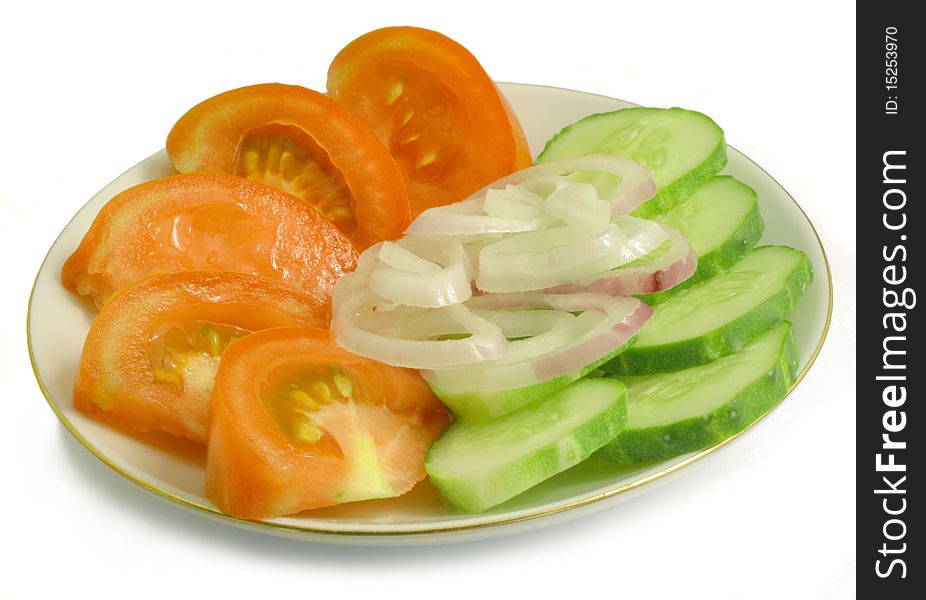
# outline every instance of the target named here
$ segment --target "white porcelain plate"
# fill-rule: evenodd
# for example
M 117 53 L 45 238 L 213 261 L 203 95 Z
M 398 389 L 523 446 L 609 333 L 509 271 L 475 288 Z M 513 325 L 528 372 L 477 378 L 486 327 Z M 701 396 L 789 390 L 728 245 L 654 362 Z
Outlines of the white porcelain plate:
M 272 533 L 320 541 L 360 544 L 457 541 L 552 523 L 615 503 L 619 495 L 677 470 L 726 444 L 658 463 L 626 467 L 589 460 L 486 513 L 471 515 L 449 512 L 433 485 L 425 481 L 403 498 L 360 502 L 262 522 L 242 521 L 219 513 L 203 495 L 205 448 L 158 434 L 140 434 L 113 428 L 77 412 L 72 406 L 71 391 L 82 345 L 94 314 L 60 285 L 59 276 L 64 261 L 77 246 L 100 208 L 115 194 L 138 183 L 175 173 L 163 150 L 128 170 L 93 197 L 75 216 L 54 243 L 38 273 L 30 302 L 28 340 L 35 373 L 48 402 L 66 427 L 90 452 L 129 480 L 180 505 L 228 523 Z M 803 364 L 798 383 L 814 361 L 826 335 L 832 307 L 831 279 L 824 250 L 810 221 L 798 205 L 771 176 L 741 153 L 730 147 L 728 167 L 724 170 L 756 189 L 766 227 L 763 243 L 786 244 L 807 252 L 817 275 L 792 317 L 797 344 Z M 630 106 L 627 102 L 570 90 L 518 84 L 501 84 L 502 90 L 516 110 L 536 156 L 546 140 L 563 127 L 587 115 Z

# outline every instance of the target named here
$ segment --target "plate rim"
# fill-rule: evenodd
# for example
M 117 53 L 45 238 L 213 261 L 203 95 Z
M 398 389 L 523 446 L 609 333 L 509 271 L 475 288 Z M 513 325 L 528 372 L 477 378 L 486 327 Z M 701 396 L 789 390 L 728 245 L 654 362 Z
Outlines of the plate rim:
M 392 538 L 426 536 L 500 527 L 533 520 L 591 505 L 633 490 L 665 477 L 716 452 L 749 431 L 773 412 L 792 394 L 815 363 L 828 336 L 834 307 L 834 293 L 832 272 L 825 246 L 813 222 L 793 196 L 778 180 L 746 154 L 727 144 L 779 187 L 807 221 L 820 249 L 825 268 L 828 288 L 828 307 L 822 333 L 811 356 L 783 397 L 744 429 L 723 441 L 703 449 L 683 460 L 639 479 L 606 490 L 592 496 L 558 504 L 554 506 L 495 519 L 454 525 L 389 530 L 383 529 L 328 529 L 300 526 L 276 522 L 245 519 L 226 514 L 213 507 L 193 501 L 158 487 L 133 475 L 98 449 L 78 430 L 57 405 L 40 374 L 35 360 L 31 332 L 32 307 L 39 277 L 44 271 L 52 250 L 71 224 L 96 195 L 87 200 L 74 214 L 49 247 L 39 267 L 30 292 L 26 317 L 26 335 L 29 358 L 33 374 L 48 405 L 70 434 L 95 457 L 122 477 L 153 494 L 208 517 L 221 520 L 256 531 L 295 534 L 300 537 Z M 496 82 L 501 87 L 532 87 L 581 94 L 619 102 L 636 107 L 640 105 L 607 95 L 548 85 L 511 82 Z M 115 181 L 164 150 L 159 150 L 128 168 L 111 181 Z

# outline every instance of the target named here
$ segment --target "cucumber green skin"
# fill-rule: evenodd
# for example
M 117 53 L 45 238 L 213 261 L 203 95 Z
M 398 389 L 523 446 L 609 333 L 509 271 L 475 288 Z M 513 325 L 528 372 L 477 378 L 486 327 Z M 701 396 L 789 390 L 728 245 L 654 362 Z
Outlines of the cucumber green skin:
M 796 305 L 798 300 L 813 280 L 812 265 L 802 252 L 803 259 L 790 273 L 785 285 L 779 292 L 741 316 L 701 336 L 676 342 L 652 346 L 637 345 L 620 354 L 611 361 L 601 366 L 606 373 L 618 375 L 639 375 L 676 371 L 710 362 L 723 356 L 737 352 L 754 339 L 788 317 Z
M 651 306 L 655 305 L 672 297 L 680 291 L 710 278 L 725 271 L 744 257 L 758 242 L 764 231 L 764 225 L 757 202 L 732 235 L 722 245 L 703 255 L 698 257 L 698 265 L 696 271 L 686 280 L 664 291 L 636 296 Z
M 726 144 L 722 139 L 721 142 L 705 160 L 692 170 L 670 184 L 657 191 L 653 197 L 646 201 L 630 214 L 640 218 L 648 218 L 671 209 L 687 199 L 697 189 L 716 175 L 727 164 Z
M 615 462 L 628 463 L 642 463 L 666 459 L 696 451 L 717 444 L 743 430 L 771 409 L 785 397 L 795 380 L 799 363 L 796 345 L 791 331 L 784 337 L 779 359 L 770 370 L 743 387 L 728 403 L 701 417 L 696 417 L 663 426 L 622 431 L 616 438 L 597 452 L 596 457 Z
M 458 420 L 481 421 L 498 417 L 539 401 L 556 391 L 580 379 L 613 359 L 635 343 L 638 336 L 635 335 L 617 349 L 595 362 L 551 380 L 541 383 L 519 388 L 505 389 L 488 392 L 449 392 L 431 384 L 432 391 L 453 413 Z
M 619 398 L 604 411 L 584 423 L 569 436 L 576 451 L 570 454 L 568 465 L 563 462 L 557 444 L 552 444 L 506 464 L 488 475 L 494 483 L 491 501 L 487 501 L 482 494 L 477 493 L 478 484 L 464 477 L 456 478 L 452 473 L 442 474 L 433 470 L 430 464 L 430 457 L 448 430 L 430 447 L 425 466 L 431 480 L 438 488 L 449 506 L 455 510 L 473 513 L 482 512 L 515 496 L 564 470 L 581 462 L 619 435 L 625 425 L 627 417 L 627 405 L 626 388 L 622 386 Z M 464 425 L 456 422 L 451 428 Z
M 727 164 L 727 147 L 721 130 L 720 142 L 707 158 L 698 165 L 671 183 L 658 190 L 654 196 L 639 206 L 631 215 L 641 218 L 649 218 L 672 208 L 686 199 L 698 188 L 718 173 Z M 617 110 L 588 116 L 562 129 L 547 142 L 536 160 L 537 164 L 552 160 L 549 155 L 560 139 L 571 133 L 574 129 L 587 126 L 589 122 L 600 119 L 605 120 Z M 619 109 L 623 111 L 650 110 L 648 107 Z M 695 112 L 675 107 L 669 110 L 689 112 Z M 595 154 L 595 148 L 588 148 L 588 154 Z M 700 113 L 695 114 L 708 118 Z

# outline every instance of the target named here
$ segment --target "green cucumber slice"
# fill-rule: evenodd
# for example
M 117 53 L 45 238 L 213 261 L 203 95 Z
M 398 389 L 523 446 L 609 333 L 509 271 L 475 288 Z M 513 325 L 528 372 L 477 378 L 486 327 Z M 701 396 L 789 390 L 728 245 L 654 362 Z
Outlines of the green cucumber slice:
M 638 375 L 675 371 L 702 364 L 738 351 L 753 339 L 787 317 L 812 281 L 812 266 L 804 253 L 785 246 L 764 246 L 753 250 L 725 273 L 686 289 L 654 307 L 654 314 L 640 329 L 637 343 L 601 367 L 607 372 L 624 375 Z
M 785 321 L 759 337 L 736 354 L 729 355 L 707 364 L 672 373 L 620 378 L 627 385 L 628 403 L 628 419 L 624 430 L 612 441 L 597 452 L 596 456 L 617 462 L 636 463 L 660 460 L 695 451 L 720 442 L 744 429 L 780 401 L 794 383 L 799 363 L 790 323 Z
M 545 382 L 523 387 L 491 390 L 481 389 L 476 385 L 477 381 L 473 378 L 471 387 L 459 388 L 440 387 L 439 380 L 428 382 L 435 394 L 454 414 L 459 419 L 477 421 L 486 420 L 510 413 L 522 407 L 535 403 L 571 383 L 580 379 L 614 358 L 621 352 L 630 347 L 637 340 L 635 335 L 621 346 L 601 359 L 569 373 Z
M 722 129 L 712 120 L 702 113 L 676 108 L 665 109 L 651 108 L 626 108 L 620 110 L 588 116 L 562 130 L 547 142 L 537 161 L 539 163 L 593 154 L 610 154 L 623 156 L 639 162 L 649 169 L 657 188 L 657 194 L 634 211 L 635 216 L 647 218 L 676 206 L 722 169 L 726 163 L 726 146 Z
M 712 179 L 692 194 L 688 200 L 665 213 L 654 216 L 653 220 L 676 228 L 684 235 L 698 256 L 697 270 L 685 281 L 667 290 L 639 297 L 651 305 L 664 301 L 684 289 L 724 271 L 737 262 L 758 242 L 765 228 L 760 214 L 756 193 L 752 188 L 730 176 L 719 176 Z
M 493 420 L 481 422 L 460 421 L 451 426 L 431 447 L 425 465 L 432 481 L 439 489 L 451 507 L 468 512 L 481 512 L 519 494 L 546 479 L 580 462 L 619 434 L 626 420 L 626 388 L 619 381 L 600 379 L 583 379 L 557 391 L 541 402 Z

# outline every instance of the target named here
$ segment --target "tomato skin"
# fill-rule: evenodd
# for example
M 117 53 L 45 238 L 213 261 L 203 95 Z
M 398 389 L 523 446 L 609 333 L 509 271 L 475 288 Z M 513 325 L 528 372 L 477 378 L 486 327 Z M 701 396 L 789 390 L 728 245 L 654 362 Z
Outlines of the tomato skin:
M 183 383 L 159 379 L 152 363 L 152 345 L 158 331 L 175 324 L 206 321 L 246 332 L 273 327 L 327 324 L 328 307 L 313 296 L 300 293 L 277 282 L 257 276 L 235 273 L 193 271 L 151 277 L 128 288 L 112 298 L 95 318 L 84 344 L 73 396 L 75 408 L 89 414 L 103 415 L 139 431 L 161 431 L 202 443 L 206 440 L 208 406 L 211 388 L 208 381 Z M 193 350 L 199 377 L 212 378 L 222 349 L 220 345 L 209 352 Z
M 220 365 L 210 405 L 206 495 L 221 511 L 243 518 L 256 519 L 278 516 L 360 499 L 395 496 L 404 493 L 425 477 L 424 462 L 427 449 L 450 422 L 450 415 L 416 371 L 388 366 L 350 353 L 336 345 L 327 329 L 303 327 L 262 331 L 236 341 L 228 349 Z M 335 413 L 358 415 L 345 430 L 336 419 L 321 420 L 333 440 L 307 445 L 286 434 L 273 419 L 261 396 L 280 369 L 301 368 L 316 365 L 334 365 L 353 376 L 357 397 L 323 407 Z M 357 480 L 364 472 L 360 459 L 372 457 L 387 489 L 363 487 L 371 482 Z M 376 452 L 362 456 L 355 452 L 353 441 L 367 439 Z
M 291 126 L 307 134 L 339 171 L 351 193 L 350 207 L 356 217 L 356 231 L 346 233 L 361 251 L 377 242 L 399 238 L 410 220 L 410 211 L 404 183 L 396 165 L 388 151 L 367 126 L 340 105 L 324 95 L 303 87 L 271 83 L 254 85 L 227 91 L 197 105 L 180 118 L 169 133 L 166 144 L 169 157 L 179 172 L 207 171 L 234 174 L 239 148 L 248 132 L 270 124 Z M 312 205 L 312 197 L 305 199 Z
M 115 292 L 150 275 L 195 270 L 213 270 L 251 273 L 282 281 L 326 303 L 335 280 L 356 267 L 357 253 L 350 241 L 318 213 L 295 198 L 268 186 L 225 174 L 195 173 L 172 176 L 140 184 L 117 195 L 102 208 L 78 247 L 64 264 L 61 277 L 65 287 L 78 295 L 90 296 L 98 308 Z
M 387 27 L 362 35 L 340 51 L 328 68 L 327 93 L 369 124 L 395 157 L 406 183 L 414 217 L 428 208 L 458 201 L 497 179 L 531 164 L 532 160 L 525 134 L 512 108 L 474 56 L 459 43 L 435 31 L 414 27 Z M 426 142 L 408 134 L 408 110 L 417 115 L 431 115 L 418 122 L 429 131 L 430 145 L 438 151 L 458 152 L 458 156 L 443 166 L 419 168 L 420 155 L 408 156 L 407 139 L 416 139 L 419 145 Z M 380 85 L 391 73 L 406 84 L 398 88 Z M 418 90 L 405 96 L 399 90 L 418 84 Z M 439 120 L 451 117 L 449 128 Z

